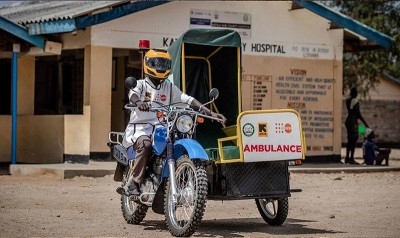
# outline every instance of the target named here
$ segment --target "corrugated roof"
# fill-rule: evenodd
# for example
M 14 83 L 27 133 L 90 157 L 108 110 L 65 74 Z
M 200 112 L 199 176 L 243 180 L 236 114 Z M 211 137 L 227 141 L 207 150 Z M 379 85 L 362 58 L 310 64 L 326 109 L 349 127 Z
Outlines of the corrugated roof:
M 44 48 L 45 44 L 45 40 L 43 37 L 34 35 L 29 35 L 27 30 L 19 25 L 12 22 L 0 16 L 0 50 L 9 51 L 14 43 L 21 44 L 21 50 L 23 50 L 30 46 L 30 44 L 36 46 L 40 48 Z
M 37 23 L 51 21 L 70 19 L 96 11 L 107 10 L 113 6 L 118 5 L 125 2 L 129 2 L 129 0 L 115 0 L 113 1 L 22 1 L 0 8 L 0 15 L 8 20 L 25 26 L 32 23 Z
M 18 3 L 7 6 L 0 9 L 0 16 L 12 22 L 29 27 L 29 34 L 36 35 L 68 32 L 78 29 L 83 29 L 87 27 L 105 22 L 149 8 L 168 2 L 169 1 L 137 1 L 131 0 L 97 1 L 79 1 L 17 1 Z M 349 47 L 344 47 L 351 49 L 370 49 L 379 45 L 389 49 L 394 39 L 382 33 L 355 20 L 334 11 L 316 2 L 311 1 L 291 0 L 295 3 L 291 9 L 297 9 L 304 8 L 332 22 L 331 28 L 336 28 L 341 27 L 345 29 L 345 43 L 347 38 L 346 36 L 350 35 Z

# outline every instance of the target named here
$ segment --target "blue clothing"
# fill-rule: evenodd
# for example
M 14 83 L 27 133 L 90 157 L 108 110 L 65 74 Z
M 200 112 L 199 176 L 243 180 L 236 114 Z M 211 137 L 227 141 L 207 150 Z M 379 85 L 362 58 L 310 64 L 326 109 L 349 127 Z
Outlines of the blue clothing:
M 376 155 L 378 151 L 378 147 L 372 139 L 368 139 L 364 142 L 363 146 L 364 148 L 364 158 L 366 165 L 375 165 Z

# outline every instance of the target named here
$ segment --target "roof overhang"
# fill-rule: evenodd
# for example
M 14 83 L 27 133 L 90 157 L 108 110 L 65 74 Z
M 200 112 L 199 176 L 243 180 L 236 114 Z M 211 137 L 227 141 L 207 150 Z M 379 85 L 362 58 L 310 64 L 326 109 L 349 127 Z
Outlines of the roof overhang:
M 0 16 L 0 29 L 1 29 L 18 38 L 33 45 L 43 49 L 45 46 L 45 39 L 39 36 L 31 35 L 30 35 L 26 29 L 4 18 Z
M 70 32 L 78 30 L 84 29 L 91 26 L 103 23 L 137 12 L 153 7 L 166 3 L 168 1 L 139 1 L 116 6 L 110 10 L 95 14 L 91 15 L 79 16 L 72 19 L 59 20 L 42 22 L 38 23 L 33 23 L 28 25 L 29 34 L 34 35 L 50 34 Z
M 291 9 L 294 10 L 304 8 L 330 21 L 330 29 L 344 29 L 344 41 L 345 39 L 344 51 L 369 50 L 383 47 L 387 49 L 391 48 L 394 39 L 349 17 L 334 11 L 316 2 L 310 1 L 292 0 L 293 4 Z
M 389 80 L 399 85 L 400 85 L 400 79 L 396 78 L 388 73 L 389 72 L 384 71 L 380 73 L 382 74 L 381 75 L 384 79 Z
M 29 34 L 32 35 L 50 34 L 55 33 L 71 32 L 75 30 L 76 30 L 76 24 L 74 19 L 68 19 L 64 20 L 60 20 L 47 22 L 29 24 L 28 27 Z

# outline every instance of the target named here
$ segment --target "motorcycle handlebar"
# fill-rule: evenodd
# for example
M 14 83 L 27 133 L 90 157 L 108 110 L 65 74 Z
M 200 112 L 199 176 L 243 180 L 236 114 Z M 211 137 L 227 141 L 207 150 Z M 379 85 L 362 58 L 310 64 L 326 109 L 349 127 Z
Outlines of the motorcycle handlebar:
M 224 120 L 217 117 L 214 117 L 210 116 L 200 113 L 199 113 L 201 117 L 207 118 L 213 120 L 217 121 L 221 123 L 222 123 L 226 122 Z
M 149 111 L 154 112 L 161 111 L 165 111 L 163 112 L 168 111 L 164 108 L 160 107 L 151 107 L 150 106 Z M 123 107 L 126 109 L 133 110 L 137 108 L 139 108 L 134 104 L 127 104 Z
M 196 113 L 200 116 L 206 118 L 217 121 L 221 123 L 224 123 L 224 120 L 217 117 L 210 116 L 198 111 L 190 111 Z M 166 108 L 160 107 L 150 107 L 149 110 L 151 112 L 156 112 L 161 111 L 166 112 L 167 110 Z M 139 108 L 134 104 L 127 104 L 123 107 L 126 109 L 135 110 L 133 109 Z
M 133 109 L 137 108 L 137 106 L 133 104 L 127 104 L 123 107 L 126 109 Z

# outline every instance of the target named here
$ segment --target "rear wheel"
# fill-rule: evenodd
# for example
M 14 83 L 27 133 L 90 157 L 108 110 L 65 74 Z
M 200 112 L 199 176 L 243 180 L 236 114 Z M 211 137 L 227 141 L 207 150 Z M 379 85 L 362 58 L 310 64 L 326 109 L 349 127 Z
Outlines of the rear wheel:
M 179 195 L 175 202 L 174 202 L 169 178 L 167 183 L 164 202 L 165 218 L 167 226 L 172 235 L 181 237 L 184 236 L 190 236 L 195 232 L 203 217 L 206 205 L 207 185 L 207 180 L 206 171 L 199 161 L 194 162 L 189 159 L 187 155 L 182 155 L 177 163 L 176 170 L 176 181 L 177 191 Z
M 121 208 L 123 216 L 126 222 L 130 224 L 139 224 L 145 217 L 147 213 L 148 207 L 148 206 L 138 203 L 135 202 L 130 200 L 128 196 L 124 195 L 121 195 Z M 122 186 L 124 186 L 128 179 L 129 173 L 129 166 L 125 166 L 124 174 L 122 184 Z
M 283 197 L 285 198 L 275 199 L 256 199 L 256 204 L 259 211 L 262 217 L 269 225 L 278 226 L 282 225 L 286 220 L 287 218 L 289 206 L 287 197 Z

